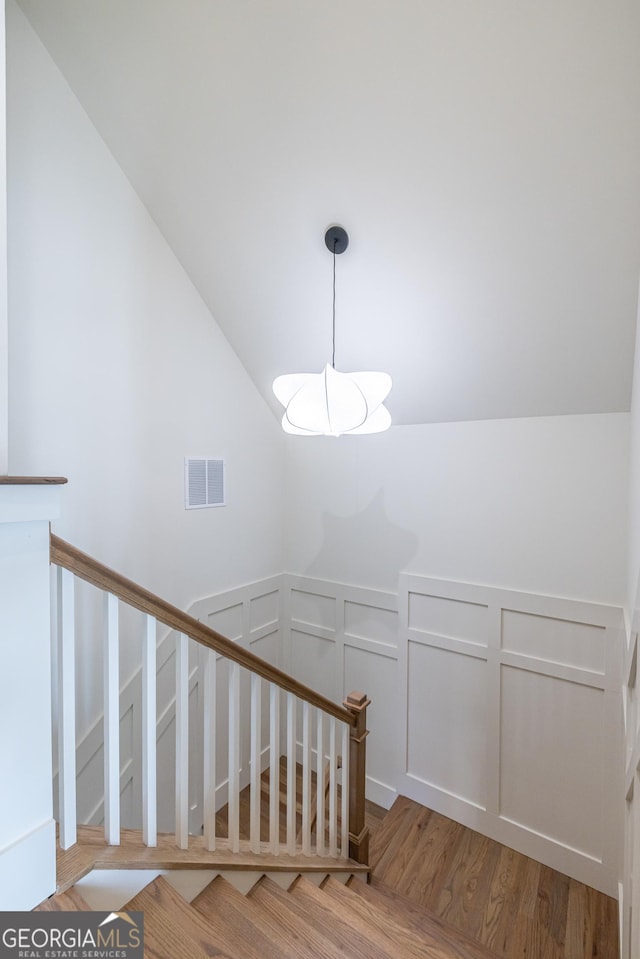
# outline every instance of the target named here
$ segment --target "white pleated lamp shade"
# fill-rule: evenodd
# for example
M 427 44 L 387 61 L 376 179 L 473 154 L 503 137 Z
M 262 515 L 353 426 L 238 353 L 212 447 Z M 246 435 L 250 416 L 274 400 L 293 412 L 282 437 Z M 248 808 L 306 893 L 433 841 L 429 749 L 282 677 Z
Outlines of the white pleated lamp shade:
M 365 372 L 343 373 L 337 371 L 329 363 L 321 373 L 286 374 L 275 378 L 273 385 L 274 394 L 286 409 L 281 423 L 286 432 L 299 435 L 325 435 L 360 434 L 380 432 L 387 429 L 391 423 L 391 418 L 383 403 L 392 386 L 391 376 L 382 372 Z

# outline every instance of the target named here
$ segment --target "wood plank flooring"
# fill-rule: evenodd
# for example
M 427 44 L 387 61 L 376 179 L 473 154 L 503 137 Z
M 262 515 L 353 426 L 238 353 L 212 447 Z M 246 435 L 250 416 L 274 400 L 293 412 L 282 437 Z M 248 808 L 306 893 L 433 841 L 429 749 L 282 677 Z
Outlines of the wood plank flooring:
M 474 959 L 619 959 L 617 905 L 616 901 L 404 797 L 399 797 L 388 812 L 368 802 L 365 817 L 371 833 L 371 887 L 354 880 L 352 894 L 366 897 L 368 904 L 357 906 L 360 919 L 348 918 L 339 930 L 325 915 L 323 932 L 327 942 L 317 954 L 331 956 L 350 945 L 345 955 L 360 955 L 354 939 L 365 934 L 367 925 L 378 928 L 369 910 L 388 909 L 390 922 L 402 915 L 403 923 L 382 947 L 383 929 L 376 944 L 388 957 L 408 956 Z M 225 900 L 222 916 L 235 921 L 223 935 L 220 897 L 241 896 L 219 878 L 193 903 L 217 918 L 217 951 L 203 950 L 210 955 L 236 956 L 239 947 L 244 959 L 253 959 L 249 948 L 250 930 L 243 930 L 247 940 L 242 946 L 240 925 L 250 920 Z M 78 855 L 105 861 L 106 866 L 141 857 L 139 851 L 132 852 L 140 837 L 123 833 L 122 847 L 106 847 L 100 830 L 83 829 L 83 843 L 70 858 L 69 867 L 78 868 Z M 270 955 L 264 944 L 283 902 L 283 895 L 265 881 L 248 900 L 262 913 L 264 925 L 262 946 L 253 941 L 259 955 Z M 203 855 L 201 837 L 192 837 L 189 851 L 176 850 L 174 837 L 162 837 L 157 850 L 143 850 L 143 857 L 158 858 L 182 867 Z M 167 952 L 164 925 L 158 925 L 159 938 L 150 945 L 150 957 L 202 955 L 203 935 L 192 915 L 190 929 L 193 942 L 182 941 L 182 951 Z M 311 901 L 322 912 L 318 890 L 307 888 L 300 879 L 290 894 L 289 913 L 311 910 Z M 240 830 L 245 846 L 249 822 L 249 790 L 240 799 Z M 159 882 L 144 895 L 153 895 L 161 912 L 174 894 Z M 268 772 L 262 781 L 262 839 L 267 837 L 269 782 Z M 292 926 L 287 950 L 278 942 L 282 959 L 302 955 Z M 328 881 L 326 895 L 345 897 L 344 887 Z M 218 836 L 226 835 L 226 809 L 217 816 Z M 286 856 L 279 856 L 271 866 L 292 868 Z M 233 859 L 221 838 L 218 857 Z M 287 768 L 283 763 L 279 787 L 282 793 Z M 266 855 L 251 868 L 268 867 Z M 316 859 L 306 858 L 307 865 L 320 866 Z M 281 814 L 281 839 L 284 839 L 284 818 Z M 59 900 L 44 908 L 61 908 Z M 332 905 L 324 901 L 325 914 Z M 217 905 L 206 898 L 215 896 Z
M 368 808 L 367 820 L 372 834 L 371 846 L 372 884 L 418 904 L 463 933 L 479 942 L 503 959 L 619 959 L 617 901 L 401 796 L 384 819 L 372 807 Z

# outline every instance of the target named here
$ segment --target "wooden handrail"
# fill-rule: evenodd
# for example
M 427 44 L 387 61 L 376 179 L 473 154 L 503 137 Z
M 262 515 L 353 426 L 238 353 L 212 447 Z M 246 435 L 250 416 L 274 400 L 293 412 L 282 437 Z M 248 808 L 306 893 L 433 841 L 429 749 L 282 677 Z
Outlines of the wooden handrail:
M 358 718 L 352 712 L 326 698 L 249 651 L 243 649 L 227 638 L 132 581 L 110 569 L 53 534 L 50 536 L 50 562 L 72 572 L 81 579 L 116 596 L 122 601 L 146 614 L 153 615 L 158 622 L 185 635 L 274 684 L 352 727 L 357 726 Z
M 63 477 L 20 476 L 2 475 L 0 478 L 0 485 L 22 486 L 25 485 L 63 485 L 68 482 L 67 478 Z

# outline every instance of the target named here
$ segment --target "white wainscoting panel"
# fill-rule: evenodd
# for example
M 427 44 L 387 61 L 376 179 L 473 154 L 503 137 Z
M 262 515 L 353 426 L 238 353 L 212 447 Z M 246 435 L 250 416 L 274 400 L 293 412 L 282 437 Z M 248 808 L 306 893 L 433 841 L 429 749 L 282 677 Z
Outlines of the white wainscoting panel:
M 364 692 L 373 700 L 366 717 L 370 734 L 367 740 L 367 798 L 388 809 L 397 795 L 395 783 L 399 769 L 397 749 L 399 724 L 397 704 L 398 690 L 397 654 L 398 633 L 397 620 L 397 598 L 395 594 L 305 577 L 285 575 L 283 583 L 286 637 L 285 666 L 297 679 L 339 703 L 353 690 Z
M 367 742 L 367 797 L 386 808 L 392 803 L 396 795 L 395 782 L 398 768 L 397 737 L 398 722 L 397 701 L 394 691 L 397 685 L 397 658 L 380 648 L 373 647 L 366 649 L 346 643 L 344 647 L 344 680 L 345 694 L 352 690 L 360 690 L 362 686 L 372 701 L 367 713 L 367 724 L 369 731 Z
M 601 778 L 596 771 L 606 770 L 604 690 L 523 669 L 503 665 L 501 671 L 500 816 L 508 821 L 574 849 L 584 856 L 601 862 L 605 851 L 603 830 L 594 827 L 601 819 L 605 806 Z
M 408 597 L 408 627 L 413 630 L 425 632 L 455 639 L 475 645 L 488 646 L 488 607 L 485 603 L 451 597 L 446 597 L 415 592 L 409 592 Z
M 485 749 L 488 707 L 487 700 L 486 659 L 426 644 L 422 641 L 410 640 L 407 651 L 407 725 L 406 773 L 414 779 L 482 809 L 486 807 L 485 766 Z M 452 681 L 455 681 L 455 695 L 452 695 Z
M 606 642 L 605 627 L 503 608 L 501 637 L 503 650 L 533 657 L 539 660 L 589 670 L 601 676 L 605 675 Z
M 399 579 L 400 642 L 398 648 L 403 725 L 399 745 L 403 768 L 398 778 L 398 790 L 442 813 L 613 896 L 617 895 L 620 845 L 618 790 L 622 765 L 619 678 L 621 646 L 621 612 L 618 608 L 404 574 Z
M 355 689 L 369 694 L 367 797 L 387 808 L 399 792 L 611 895 L 617 895 L 622 843 L 619 826 L 620 783 L 623 779 L 621 668 L 621 610 L 589 603 L 401 574 L 398 594 L 285 574 L 198 601 L 190 613 L 336 702 Z M 159 828 L 173 828 L 174 758 L 174 637 L 166 634 L 159 643 L 157 665 Z M 625 840 L 625 888 L 630 889 L 632 870 L 640 861 L 640 813 L 640 720 L 635 679 L 637 638 L 627 651 L 625 709 L 627 784 L 626 828 L 634 843 Z M 121 691 L 121 792 L 124 798 L 123 826 L 141 825 L 141 752 L 140 675 L 135 672 Z M 203 655 L 192 643 L 189 666 L 190 740 L 190 827 L 196 831 L 203 822 L 202 769 Z M 99 721 L 78 746 L 78 800 L 82 820 L 97 823 L 102 819 L 102 729 Z M 227 668 L 219 657 L 217 675 L 217 808 L 227 799 Z M 249 782 L 249 677 L 241 670 L 240 785 Z M 269 695 L 262 688 L 262 769 L 268 764 Z M 630 891 L 625 913 L 627 943 L 634 930 L 640 937 L 640 905 L 632 915 Z
M 333 700 L 338 698 L 336 693 L 338 668 L 336 656 L 336 640 L 325 635 L 315 635 L 299 628 L 290 630 L 291 648 L 291 671 L 294 676 L 299 679 L 304 676 L 303 682 L 323 695 Z

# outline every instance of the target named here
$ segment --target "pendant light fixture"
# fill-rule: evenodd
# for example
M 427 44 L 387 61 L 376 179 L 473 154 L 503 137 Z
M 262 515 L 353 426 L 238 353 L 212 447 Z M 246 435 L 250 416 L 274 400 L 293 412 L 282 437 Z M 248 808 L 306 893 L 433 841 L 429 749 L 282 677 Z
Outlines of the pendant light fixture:
M 329 435 L 377 433 L 386 430 L 391 424 L 391 418 L 383 403 L 392 386 L 391 376 L 383 372 L 340 372 L 335 369 L 336 267 L 336 255 L 341 254 L 347 249 L 349 241 L 346 231 L 341 226 L 332 226 L 325 233 L 325 244 L 333 256 L 333 339 L 332 360 L 320 373 L 295 373 L 278 376 L 273 383 L 273 391 L 285 410 L 281 423 L 285 432 L 301 435 Z

